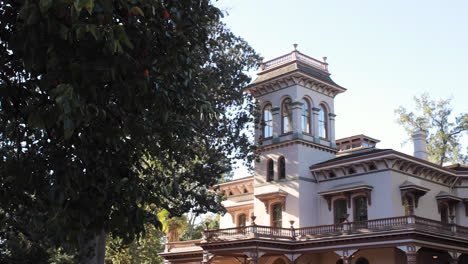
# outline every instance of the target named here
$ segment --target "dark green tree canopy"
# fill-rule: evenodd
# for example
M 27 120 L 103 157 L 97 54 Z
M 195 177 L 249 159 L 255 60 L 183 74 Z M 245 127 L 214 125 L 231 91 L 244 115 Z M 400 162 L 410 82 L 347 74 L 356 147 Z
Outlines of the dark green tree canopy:
M 180 215 L 190 209 L 197 213 L 222 211 L 218 196 L 208 190 L 231 167 L 232 159 L 244 159 L 248 164 L 254 157 L 254 149 L 244 128 L 253 122 L 253 103 L 249 96 L 241 92 L 250 79 L 246 72 L 257 65 L 259 58 L 245 41 L 231 33 L 220 21 L 222 14 L 210 1 L 162 0 L 0 0 L 0 84 L 0 213 L 2 228 L 10 230 L 0 236 L 13 236 L 20 233 L 32 241 L 46 241 L 74 250 L 103 230 L 121 238 L 128 243 L 144 231 L 144 223 L 158 224 L 156 216 L 142 209 L 149 204 L 166 209 L 174 215 Z

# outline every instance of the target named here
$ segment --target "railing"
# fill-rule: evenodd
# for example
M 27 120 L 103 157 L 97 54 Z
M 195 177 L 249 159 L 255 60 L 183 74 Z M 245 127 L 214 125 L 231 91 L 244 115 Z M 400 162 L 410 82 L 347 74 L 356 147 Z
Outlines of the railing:
M 254 225 L 243 227 L 232 228 L 213 230 L 206 230 L 204 233 L 204 240 L 210 242 L 210 241 L 236 239 L 255 238 L 284 239 L 288 240 L 305 239 L 311 239 L 325 237 L 332 237 L 345 235 L 364 234 L 396 230 L 415 230 L 448 235 L 465 238 L 468 238 L 468 227 L 460 226 L 453 224 L 446 224 L 433 220 L 415 216 L 402 216 L 400 217 L 384 218 L 358 222 L 349 222 L 338 224 L 316 226 L 300 228 L 296 229 L 292 228 L 279 228 L 275 227 Z
M 181 251 L 187 251 L 187 248 L 196 247 L 197 247 L 196 243 L 197 244 L 201 242 L 201 240 L 191 240 L 187 241 L 182 241 L 168 242 L 166 245 L 165 252 L 175 252 L 180 250 Z
M 289 62 L 296 61 L 300 61 L 311 66 L 324 71 L 328 72 L 328 67 L 327 69 L 328 64 L 326 63 L 307 56 L 299 52 L 295 51 L 271 60 L 266 62 L 261 63 L 261 69 L 264 70 L 268 70 L 287 63 Z

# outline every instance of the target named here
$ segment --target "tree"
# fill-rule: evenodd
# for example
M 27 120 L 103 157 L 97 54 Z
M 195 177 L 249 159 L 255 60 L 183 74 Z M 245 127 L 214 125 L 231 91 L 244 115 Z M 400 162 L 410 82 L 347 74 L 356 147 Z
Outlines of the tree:
M 446 162 L 467 162 L 467 157 L 461 151 L 462 146 L 459 141 L 460 137 L 468 131 L 468 113 L 461 113 L 453 119 L 452 115 L 452 109 L 450 106 L 450 99 L 432 100 L 428 94 L 423 94 L 419 97 L 414 97 L 417 112 L 408 112 L 402 105 L 394 111 L 398 116 L 397 122 L 402 125 L 410 137 L 415 131 L 420 130 L 428 132 L 427 145 L 427 149 L 430 161 L 442 165 Z
M 245 71 L 257 66 L 259 57 L 245 41 L 233 34 L 219 21 L 222 13 L 207 0 L 194 1 L 114 0 L 0 0 L 0 64 L 4 65 L 0 75 L 0 213 L 2 229 L 27 237 L 28 241 L 78 254 L 82 263 L 96 261 L 94 254 L 102 261 L 106 234 L 120 238 L 127 245 L 144 234 L 147 222 L 160 227 L 157 215 L 144 209 L 151 203 L 177 217 L 190 210 L 196 213 L 224 211 L 219 202 L 222 196 L 209 191 L 208 187 L 216 184 L 223 173 L 230 171 L 232 159 L 244 159 L 248 165 L 254 157 L 254 148 L 244 130 L 251 123 L 254 106 L 250 97 L 241 91 L 251 80 Z

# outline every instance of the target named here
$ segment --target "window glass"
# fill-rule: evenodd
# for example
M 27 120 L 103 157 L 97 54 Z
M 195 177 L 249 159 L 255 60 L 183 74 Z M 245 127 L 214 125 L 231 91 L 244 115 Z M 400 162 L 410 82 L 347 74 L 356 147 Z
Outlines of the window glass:
M 318 119 L 319 131 L 319 136 L 322 138 L 327 138 L 327 128 L 326 115 L 326 111 L 322 104 L 319 107 Z
M 263 115 L 264 129 L 263 134 L 264 138 L 272 137 L 273 127 L 273 120 L 272 116 L 271 105 L 268 105 L 264 108 Z
M 414 215 L 414 203 L 412 197 L 408 196 L 406 196 L 404 200 L 405 214 L 406 216 L 413 215 Z
M 303 98 L 301 102 L 302 104 L 302 121 L 301 119 L 302 131 L 305 133 L 310 133 L 310 106 L 308 101 L 304 99 Z
M 246 226 L 246 215 L 244 214 L 242 214 L 238 216 L 238 225 L 239 227 L 243 227 Z
M 347 217 L 347 201 L 345 200 L 336 200 L 334 203 L 334 214 L 335 223 L 341 223 L 345 221 Z
M 274 164 L 273 159 L 272 161 L 271 159 L 267 161 L 267 181 L 272 181 L 274 178 Z
M 285 159 L 284 157 L 280 157 L 278 163 L 279 161 L 279 179 L 284 179 L 286 178 L 285 163 Z
M 367 209 L 367 198 L 365 197 L 357 197 L 359 198 L 355 198 L 355 221 L 366 221 L 368 220 Z
M 442 205 L 440 212 L 441 218 L 441 222 L 445 224 L 447 224 L 449 222 L 448 219 L 448 208 L 445 204 L 443 207 Z
M 292 131 L 292 112 L 291 99 L 285 99 L 283 102 L 282 106 L 282 110 L 283 128 L 283 133 L 287 133 Z
M 272 210 L 273 208 L 272 213 L 273 227 L 282 227 L 282 212 L 283 208 L 282 204 L 274 204 Z

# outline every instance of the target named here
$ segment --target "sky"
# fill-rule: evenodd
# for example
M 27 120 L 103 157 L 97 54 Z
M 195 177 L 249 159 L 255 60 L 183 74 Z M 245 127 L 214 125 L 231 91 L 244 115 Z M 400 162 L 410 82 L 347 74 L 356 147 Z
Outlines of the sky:
M 292 52 L 294 43 L 298 44 L 297 50 L 305 54 L 318 59 L 327 56 L 332 79 L 348 91 L 335 97 L 336 131 L 336 139 L 359 134 L 363 134 L 381 140 L 377 148 L 391 148 L 412 155 L 413 147 L 411 143 L 402 146 L 402 142 L 408 138 L 402 127 L 397 124 L 394 110 L 401 105 L 409 109 L 414 109 L 413 97 L 427 92 L 433 99 L 452 98 L 453 113 L 468 112 L 468 1 L 430 1 L 371 0 L 367 1 L 323 0 L 291 1 L 259 0 L 220 0 L 215 4 L 227 14 L 223 20 L 234 33 L 242 37 L 259 53 L 267 60 Z M 235 178 L 246 176 L 246 170 L 242 168 L 236 171 Z M 460 139 L 466 148 L 468 144 L 468 135 Z

